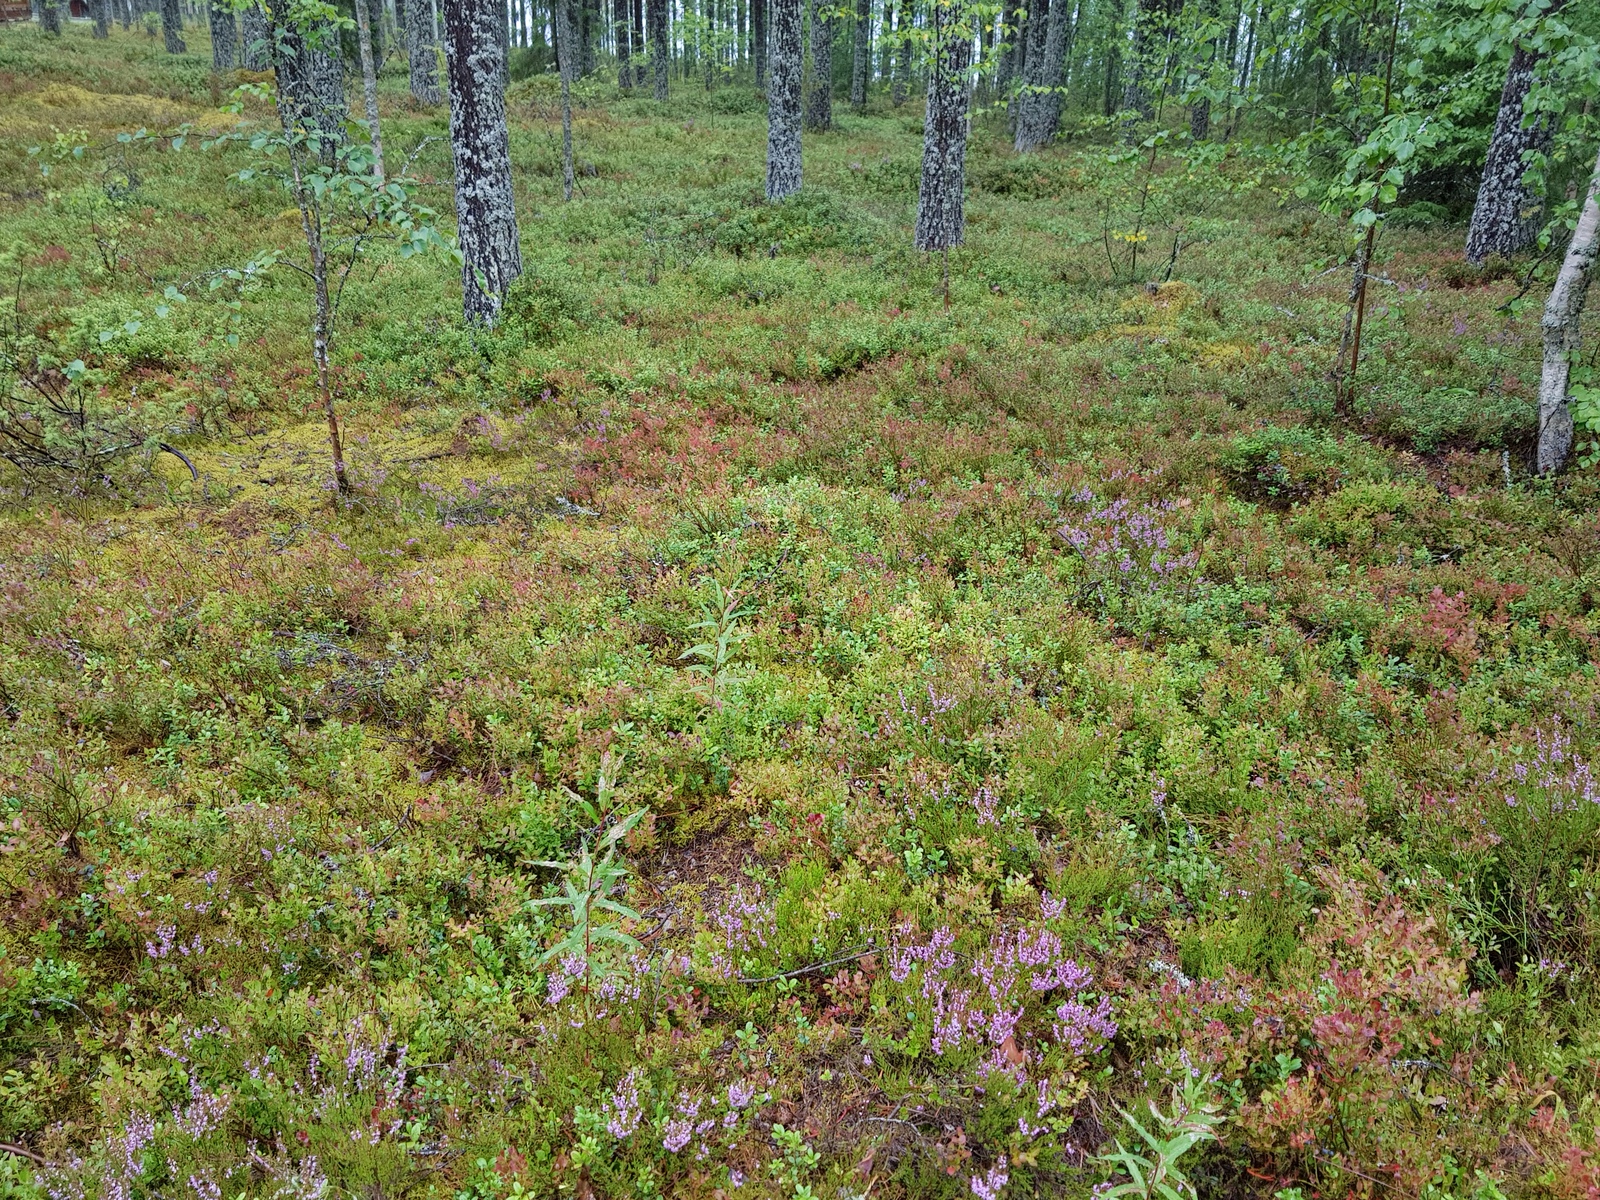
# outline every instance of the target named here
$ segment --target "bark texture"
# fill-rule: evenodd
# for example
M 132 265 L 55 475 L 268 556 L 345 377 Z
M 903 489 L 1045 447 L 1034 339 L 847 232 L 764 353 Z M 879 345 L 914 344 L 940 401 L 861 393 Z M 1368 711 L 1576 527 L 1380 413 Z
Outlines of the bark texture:
M 364 109 L 374 161 L 374 175 L 381 186 L 385 178 L 383 151 L 377 97 L 376 68 L 373 51 L 371 22 L 368 0 L 354 0 L 357 22 L 358 43 L 362 74 Z
M 412 0 L 406 7 L 406 41 L 411 95 L 420 103 L 431 106 L 438 104 L 442 100 L 438 78 L 438 54 L 431 8 L 417 0 Z
M 649 46 L 649 57 L 652 70 L 654 100 L 665 103 L 669 94 L 668 77 L 670 64 L 669 25 L 668 0 L 646 0 Z
M 563 168 L 563 185 L 564 199 L 570 201 L 573 195 L 574 175 L 571 92 L 579 57 L 575 40 L 576 36 L 573 6 L 578 0 L 552 0 L 556 29 L 558 69 L 562 122 Z
M 870 53 L 871 0 L 856 0 L 852 50 L 851 101 L 852 107 L 859 113 L 864 111 L 866 106 Z
M 1020 154 L 1036 150 L 1053 142 L 1058 126 L 1061 103 L 1060 86 L 1069 30 L 1069 0 L 1052 0 L 1042 23 L 1045 29 L 1041 47 L 1029 54 L 1016 103 L 1016 123 L 1015 148 Z
M 187 47 L 182 35 L 182 16 L 179 0 L 160 0 L 160 15 L 165 51 L 171 54 L 181 54 L 186 52 Z
M 1585 203 L 1542 316 L 1543 358 L 1539 396 L 1538 437 L 1536 449 L 1536 470 L 1541 474 L 1559 471 L 1565 464 L 1573 445 L 1573 420 L 1567 404 L 1571 368 L 1581 349 L 1581 320 L 1586 294 L 1600 249 L 1600 159 L 1596 161 Z
M 318 28 L 311 37 L 294 26 L 281 26 L 269 40 L 278 85 L 279 105 L 286 127 L 319 139 L 324 160 L 330 160 L 337 147 L 344 140 L 347 111 L 337 31 L 327 27 Z
M 111 0 L 90 0 L 90 9 L 93 22 L 93 37 L 98 40 L 107 38 L 109 34 Z
M 463 258 L 463 306 L 467 320 L 492 323 L 501 309 L 508 289 L 522 269 L 513 193 L 504 94 L 498 75 L 503 61 L 498 0 L 442 0 L 443 30 L 450 99 L 450 131 L 455 172 L 455 196 L 459 242 Z
M 265 14 L 259 4 L 252 4 L 241 12 L 241 65 L 250 71 L 263 71 L 269 69 L 271 62 L 267 42 L 270 35 L 270 28 Z
M 213 3 L 208 6 L 208 14 L 212 44 L 213 70 L 220 73 L 233 71 L 238 64 L 237 53 L 237 30 L 235 14 L 231 9 Z
M 960 14 L 952 0 L 936 0 L 932 7 L 933 41 L 930 51 L 924 142 L 914 243 L 918 250 L 937 251 L 961 245 L 964 238 L 964 164 L 966 149 L 971 45 Z
M 810 84 L 805 100 L 804 129 L 809 132 L 822 132 L 832 128 L 832 58 L 833 24 L 830 8 L 823 0 L 811 0 L 810 13 L 810 43 L 811 61 Z
M 1529 155 L 1549 150 L 1552 133 L 1548 120 L 1536 119 L 1528 123 L 1525 106 L 1541 56 L 1519 45 L 1512 54 L 1466 244 L 1466 258 L 1479 264 L 1493 254 L 1509 257 L 1529 247 L 1537 238 L 1542 218 L 1542 200 L 1522 183 Z
M 633 39 L 633 48 L 635 60 L 633 82 L 634 86 L 643 86 L 647 78 L 647 71 L 645 23 L 643 0 L 632 0 L 631 6 Z
M 767 85 L 768 59 L 768 0 L 751 0 L 750 22 L 751 36 L 751 52 L 756 89 L 763 92 Z
M 42 30 L 47 34 L 54 36 L 61 36 L 61 16 L 60 9 L 55 2 L 42 2 L 39 9 L 40 22 Z
M 633 81 L 631 58 L 632 43 L 630 23 L 628 17 L 628 0 L 615 0 L 613 27 L 615 38 L 615 52 L 618 65 L 618 85 L 620 89 L 627 90 L 631 89 Z
M 769 135 L 767 161 L 766 196 L 769 201 L 779 200 L 799 190 L 802 184 L 801 111 L 802 40 L 800 0 L 771 0 L 773 24 L 772 53 L 767 91 L 769 110 Z
M 1003 0 L 1001 19 L 1001 35 L 998 60 L 995 70 L 995 84 L 997 92 L 1002 96 L 1008 93 L 1015 78 L 1017 30 L 1019 16 L 1017 0 Z

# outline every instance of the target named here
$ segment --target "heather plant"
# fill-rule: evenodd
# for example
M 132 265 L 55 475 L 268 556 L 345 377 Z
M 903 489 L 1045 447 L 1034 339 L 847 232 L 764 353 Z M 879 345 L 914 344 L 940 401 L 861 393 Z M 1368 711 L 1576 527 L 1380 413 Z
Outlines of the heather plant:
M 1326 8 L 1240 10 L 1250 80 L 1192 68 L 1188 39 L 1225 61 L 1227 13 L 1184 12 L 1169 90 L 1159 27 L 1135 64 L 1134 6 L 1084 2 L 1064 65 L 1063 138 L 1021 156 L 990 86 L 1022 40 L 999 4 L 968 131 L 964 236 L 945 304 L 940 266 L 910 249 L 922 112 L 879 95 L 804 146 L 807 188 L 777 206 L 760 202 L 763 117 L 736 50 L 658 102 L 604 70 L 575 84 L 575 187 L 565 203 L 553 76 L 510 89 L 511 176 L 527 268 L 493 330 L 462 324 L 457 265 L 368 240 L 347 278 L 327 375 L 356 492 L 329 496 L 324 413 L 294 271 L 238 271 L 265 249 L 306 244 L 294 180 L 238 178 L 265 158 L 288 168 L 271 95 L 215 76 L 205 55 L 173 56 L 135 30 L 0 28 L 0 246 L 26 369 L 59 372 L 114 458 L 46 478 L 0 462 L 0 1191 L 35 1197 L 977 1196 L 1202 1195 L 1586 1200 L 1596 1183 L 1592 764 L 1600 536 L 1592 471 L 1527 475 L 1541 335 L 1534 298 L 1553 259 L 1462 266 L 1454 175 L 1407 172 L 1374 251 L 1355 394 L 1339 414 L 1327 383 L 1349 294 L 1349 222 L 1307 203 L 1246 137 L 1270 91 L 1275 128 L 1338 115 L 1292 67 L 1302 51 L 1333 69 L 1361 34 L 1367 104 L 1374 31 L 1342 28 Z M 446 237 L 456 189 L 443 122 L 390 66 L 374 80 L 394 178 Z M 1499 43 L 1452 67 L 1454 170 L 1474 156 L 1501 81 L 1483 66 Z M 1571 4 L 1547 17 L 1568 33 L 1535 77 L 1569 79 L 1592 12 Z M 1573 93 L 1548 167 L 1559 180 L 1592 122 Z M 306 180 L 366 171 L 366 137 L 329 165 L 305 145 Z M 1114 58 L 1139 115 L 1128 152 L 1103 69 Z M 879 50 L 913 46 L 927 12 L 899 5 Z M 377 197 L 367 184 L 329 200 L 352 235 Z M 126 133 L 191 126 L 209 153 Z

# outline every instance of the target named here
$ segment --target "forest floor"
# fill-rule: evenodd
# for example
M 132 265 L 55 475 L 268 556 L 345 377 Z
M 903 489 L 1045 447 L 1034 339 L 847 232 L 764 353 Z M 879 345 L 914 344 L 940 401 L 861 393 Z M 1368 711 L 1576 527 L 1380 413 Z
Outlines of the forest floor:
M 176 59 L 140 30 L 96 44 L 77 22 L 55 43 L 30 26 L 0 29 L 0 249 L 23 329 L 86 361 L 106 397 L 178 413 L 173 447 L 118 478 L 121 494 L 7 478 L 0 547 L 0 1196 L 833 1196 L 1080 1195 L 1128 1173 L 1095 1157 L 1118 1142 L 1207 1195 L 1593 1198 L 1598 1185 L 1596 791 L 1599 535 L 1592 472 L 1539 482 L 1525 471 L 1539 354 L 1538 307 L 1508 309 L 1518 278 L 1462 266 L 1462 230 L 1415 212 L 1385 231 L 1353 409 L 1335 415 L 1327 376 L 1345 310 L 1347 233 L 1244 152 L 1197 170 L 1083 141 L 1019 160 L 995 114 L 979 114 L 968 168 L 968 243 L 942 265 L 912 251 L 921 105 L 874 102 L 805 144 L 806 191 L 778 208 L 760 202 L 766 123 L 749 86 L 683 83 L 665 107 L 597 81 L 579 88 L 577 197 L 560 201 L 560 132 L 547 79 L 512 85 L 512 152 L 527 274 L 493 333 L 462 329 L 459 272 L 444 256 L 376 254 L 347 287 L 334 351 L 357 494 L 336 504 L 310 366 L 307 289 L 281 269 L 241 296 L 202 280 L 300 236 L 288 195 L 235 176 L 252 151 L 201 136 L 271 116 L 259 98 L 220 114 L 202 30 Z M 450 213 L 446 113 L 413 106 L 398 72 L 383 77 L 383 131 L 392 162 L 416 148 L 422 200 Z

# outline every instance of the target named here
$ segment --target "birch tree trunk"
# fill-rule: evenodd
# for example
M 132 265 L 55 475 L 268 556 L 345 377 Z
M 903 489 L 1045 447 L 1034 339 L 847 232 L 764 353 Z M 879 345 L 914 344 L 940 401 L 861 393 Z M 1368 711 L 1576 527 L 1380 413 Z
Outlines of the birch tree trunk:
M 572 200 L 574 184 L 571 89 L 579 59 L 573 7 L 580 0 L 552 0 L 554 16 L 556 23 L 557 59 L 561 102 L 563 163 L 563 187 L 564 201 Z
M 934 0 L 924 140 L 914 244 L 921 251 L 944 251 L 962 244 L 964 237 L 964 164 L 966 148 L 971 42 L 959 0 Z
M 267 44 L 270 29 L 266 16 L 259 4 L 252 4 L 241 12 L 241 65 L 246 69 L 254 71 L 266 71 L 271 65 Z
M 1069 0 L 1052 0 L 1043 23 L 1046 29 L 1042 45 L 1035 51 L 1031 46 L 1017 103 L 1015 150 L 1020 153 L 1033 151 L 1049 144 L 1055 138 L 1060 112 L 1060 84 L 1067 43 Z
M 801 114 L 802 36 L 800 0 L 771 0 L 773 24 L 772 55 L 767 90 L 769 110 L 769 134 L 767 163 L 766 196 L 769 201 L 781 200 L 802 187 Z
M 1565 465 L 1572 446 L 1574 428 L 1567 402 L 1571 368 L 1580 351 L 1582 310 L 1600 246 L 1600 159 L 1597 159 L 1584 205 L 1541 319 L 1544 347 L 1539 397 L 1538 436 L 1536 451 L 1536 469 L 1541 475 L 1558 471 Z
M 503 58 L 497 0 L 442 0 L 443 31 L 450 103 L 450 131 L 455 174 L 455 196 L 459 242 L 462 254 L 463 308 L 467 321 L 492 324 L 502 308 L 508 288 L 522 269 L 511 173 L 504 93 L 498 82 Z
M 160 7 L 161 22 L 165 51 L 170 54 L 184 54 L 187 48 L 182 35 L 182 17 L 179 0 L 161 0 Z
M 871 0 L 856 0 L 852 50 L 851 103 L 857 113 L 864 112 L 866 105 L 870 52 Z
M 362 75 L 364 108 L 374 162 L 373 167 L 374 176 L 380 187 L 384 183 L 385 173 L 377 96 L 377 84 L 371 32 L 371 23 L 368 0 L 354 0 Z
M 833 22 L 831 16 L 823 15 L 827 0 L 810 0 L 810 43 L 811 61 L 810 84 L 805 101 L 804 127 L 807 132 L 822 132 L 832 128 L 832 56 Z
M 213 71 L 220 73 L 233 71 L 237 64 L 237 30 L 235 14 L 231 8 L 225 8 L 215 3 L 209 3 L 208 10 L 212 47 Z M 103 9 L 103 0 L 99 4 Z
M 442 100 L 438 79 L 438 51 L 430 7 L 418 0 L 410 0 L 406 7 L 406 40 L 410 91 L 416 101 L 427 106 L 437 105 Z
M 654 100 L 665 103 L 669 94 L 669 74 L 671 53 L 669 37 L 669 25 L 668 0 L 646 0 L 649 44 L 649 55 L 653 76 Z
M 1493 254 L 1509 257 L 1533 245 L 1541 225 L 1542 199 L 1529 191 L 1523 181 L 1528 159 L 1533 153 L 1548 152 L 1553 137 L 1549 120 L 1539 116 L 1529 123 L 1525 106 L 1542 55 L 1518 44 L 1512 53 L 1464 251 L 1469 262 L 1480 264 Z

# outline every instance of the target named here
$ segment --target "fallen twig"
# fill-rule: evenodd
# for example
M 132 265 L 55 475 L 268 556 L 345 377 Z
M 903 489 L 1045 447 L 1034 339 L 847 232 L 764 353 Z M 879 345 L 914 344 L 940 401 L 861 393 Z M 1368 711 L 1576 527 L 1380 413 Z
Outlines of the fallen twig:
M 875 946 L 870 946 L 857 952 L 841 957 L 813 964 L 790 971 L 763 977 L 749 978 L 740 976 L 737 981 L 742 984 L 751 985 L 796 978 L 830 967 L 852 962 L 878 952 L 879 948 Z

